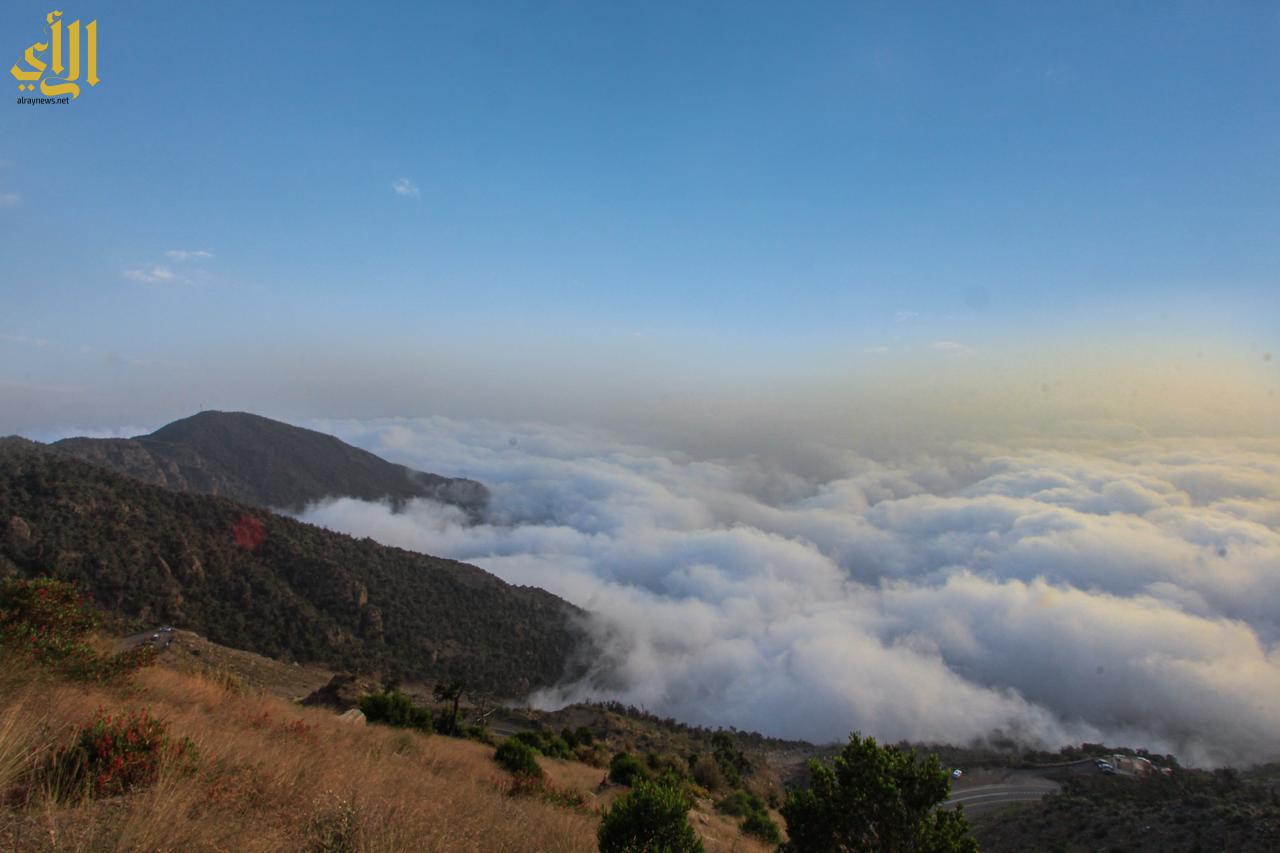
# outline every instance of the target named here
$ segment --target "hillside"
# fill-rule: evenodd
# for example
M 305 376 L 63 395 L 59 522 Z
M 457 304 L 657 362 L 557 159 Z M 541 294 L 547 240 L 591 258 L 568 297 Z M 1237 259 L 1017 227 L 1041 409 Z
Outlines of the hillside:
M 555 799 L 522 793 L 494 760 L 492 745 L 376 725 L 350 725 L 327 709 L 303 707 L 218 678 L 156 666 L 140 671 L 129 684 L 107 685 L 66 682 L 41 676 L 0 655 L 0 849 L 18 851 L 75 850 L 236 851 L 595 851 L 600 809 L 626 792 L 625 786 L 600 784 L 601 769 L 570 760 L 538 758 Z M 195 765 L 185 770 L 174 761 L 164 761 L 155 782 L 112 797 L 76 799 L 55 793 L 31 768 L 41 768 L 100 709 L 113 714 L 143 709 L 166 726 L 173 738 L 191 738 Z M 698 806 L 689 817 L 709 853 L 762 853 L 772 848 L 740 833 L 733 819 Z
M 472 480 L 448 478 L 407 468 L 345 443 L 335 437 L 252 414 L 206 411 L 172 423 L 150 434 L 129 439 L 68 438 L 51 444 L 56 451 L 140 480 L 177 491 L 221 496 L 260 507 L 300 511 L 307 505 L 328 497 L 346 496 L 368 500 L 387 500 L 396 507 L 413 498 L 428 498 L 459 506 L 476 520 L 487 505 L 488 493 L 483 485 Z
M 512 586 L 474 566 L 358 540 L 219 497 L 177 493 L 59 455 L 34 442 L 6 438 L 0 444 L 0 573 L 47 574 L 78 582 L 104 608 L 149 627 L 164 621 L 196 632 L 216 642 L 276 657 L 352 670 L 379 671 L 424 681 L 455 676 L 466 679 L 473 690 L 501 697 L 522 697 L 532 688 L 557 682 L 586 642 L 574 621 L 581 611 L 540 589 Z
M 1231 770 L 1214 771 L 1180 770 L 1169 778 L 1138 779 L 1122 776 L 1074 776 L 1064 781 L 1063 790 L 1036 803 L 1014 805 L 974 818 L 974 833 L 985 852 L 1000 853 L 1034 849 L 1072 851 L 1115 850 L 1184 851 L 1272 851 L 1280 849 L 1280 794 L 1271 782 Z

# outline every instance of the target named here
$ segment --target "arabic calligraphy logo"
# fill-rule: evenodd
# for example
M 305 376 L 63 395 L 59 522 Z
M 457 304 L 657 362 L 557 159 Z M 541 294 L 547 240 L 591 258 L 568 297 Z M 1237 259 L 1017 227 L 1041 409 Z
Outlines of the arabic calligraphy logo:
M 42 95 L 49 97 L 70 95 L 72 99 L 78 98 L 80 93 L 79 81 L 81 69 L 81 44 L 82 26 L 79 20 L 64 26 L 61 11 L 51 11 L 46 17 L 50 28 L 49 41 L 35 43 L 26 49 L 24 59 L 30 70 L 23 70 L 16 62 L 9 71 L 17 81 L 19 90 L 34 91 L 38 82 Z M 85 39 L 85 82 L 92 87 L 100 82 L 97 72 L 97 23 L 95 19 L 83 27 Z M 49 50 L 52 44 L 51 64 L 37 57 Z M 66 38 L 66 49 L 64 55 L 64 34 Z M 52 72 L 46 76 L 46 70 Z

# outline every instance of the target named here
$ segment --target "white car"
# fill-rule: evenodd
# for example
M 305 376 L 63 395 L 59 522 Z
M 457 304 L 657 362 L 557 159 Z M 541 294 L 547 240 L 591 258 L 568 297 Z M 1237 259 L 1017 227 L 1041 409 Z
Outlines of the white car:
M 958 779 L 963 775 L 963 771 L 957 768 L 952 771 L 951 775 L 953 779 Z

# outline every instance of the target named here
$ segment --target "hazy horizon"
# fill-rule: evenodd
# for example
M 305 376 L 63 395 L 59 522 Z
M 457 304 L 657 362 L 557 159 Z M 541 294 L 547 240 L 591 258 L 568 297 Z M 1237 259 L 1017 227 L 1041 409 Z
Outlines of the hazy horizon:
M 1243 433 L 1275 428 L 1280 362 L 1265 360 L 1277 347 L 1280 200 L 1274 191 L 1280 118 L 1274 107 L 1279 15 L 1252 4 L 955 7 L 827 4 L 785 12 L 764 3 L 694 10 L 675 3 L 606 11 L 589 5 L 385 6 L 375 15 L 339 3 L 182 9 L 139 1 L 99 11 L 101 83 L 67 107 L 0 109 L 0 296 L 0 433 L 46 434 L 153 427 L 200 409 L 246 409 L 289 419 L 449 415 L 619 425 L 647 417 L 674 424 L 715 405 L 763 422 L 788 405 L 804 419 L 837 422 L 877 404 L 951 433 L 1044 419 L 1152 421 L 1163 432 L 1215 417 Z M 46 8 L 21 0 L 4 12 L 13 52 L 40 37 Z M 313 63 L 355 50 L 376 58 L 377 79 Z M 282 32 L 294 49 L 268 73 L 232 56 L 272 55 Z

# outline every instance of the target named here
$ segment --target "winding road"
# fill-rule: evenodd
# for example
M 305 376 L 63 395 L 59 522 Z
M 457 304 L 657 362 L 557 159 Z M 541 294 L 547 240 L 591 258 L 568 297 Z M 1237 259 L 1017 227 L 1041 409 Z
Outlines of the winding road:
M 961 805 L 968 811 L 1007 803 L 1037 801 L 1048 794 L 1056 792 L 1059 788 L 1058 784 L 1046 779 L 1012 781 L 1008 783 L 985 785 L 954 791 L 952 796 L 943 803 L 943 807 L 949 808 Z

